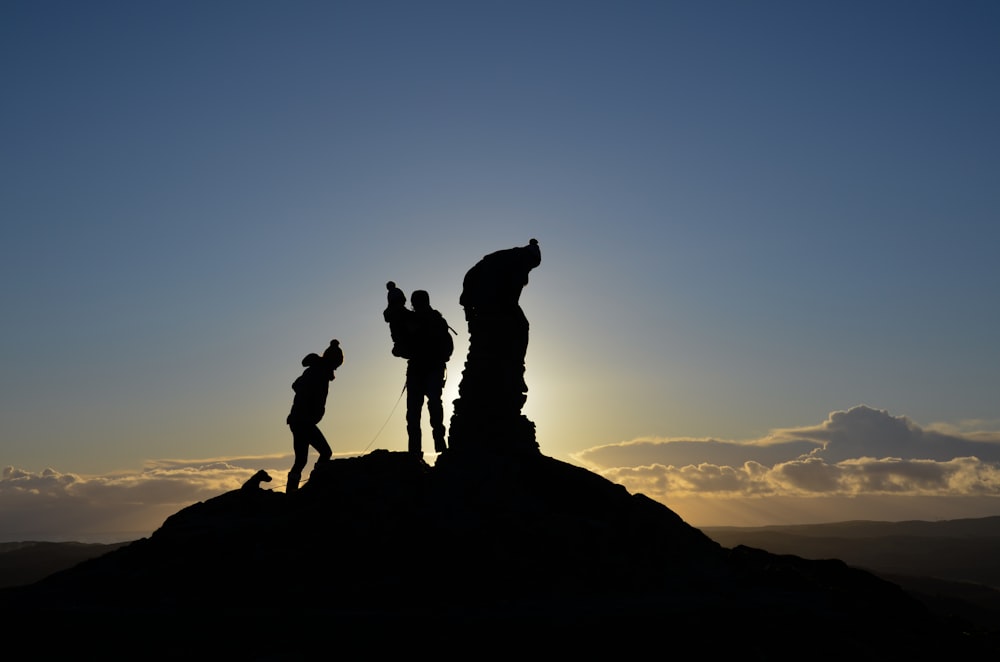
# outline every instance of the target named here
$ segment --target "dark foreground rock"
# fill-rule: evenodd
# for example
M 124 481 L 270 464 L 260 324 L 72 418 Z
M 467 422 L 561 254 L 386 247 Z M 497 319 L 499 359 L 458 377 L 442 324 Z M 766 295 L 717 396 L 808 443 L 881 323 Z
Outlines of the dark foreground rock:
M 126 542 L 105 544 L 97 543 L 31 541 L 0 543 L 0 587 L 16 586 L 34 583 L 56 572 L 73 566 L 83 561 L 103 555 L 127 544 Z
M 44 649 L 87 650 L 107 659 L 138 654 L 119 647 L 123 637 L 140 642 L 147 653 L 290 659 L 314 650 L 334 659 L 382 659 L 408 654 L 454 659 L 575 655 L 588 659 L 651 652 L 668 657 L 690 649 L 713 655 L 738 655 L 741 660 L 948 658 L 997 653 L 992 641 L 938 619 L 894 584 L 835 560 L 813 561 L 744 547 L 724 548 L 660 504 L 580 468 L 540 455 L 513 457 L 449 451 L 432 468 L 402 453 L 378 451 L 362 457 L 331 461 L 315 469 L 309 481 L 293 496 L 264 489 L 233 491 L 175 513 L 153 535 L 29 586 L 0 590 L 0 615 L 8 631 L 37 626 L 55 633 Z

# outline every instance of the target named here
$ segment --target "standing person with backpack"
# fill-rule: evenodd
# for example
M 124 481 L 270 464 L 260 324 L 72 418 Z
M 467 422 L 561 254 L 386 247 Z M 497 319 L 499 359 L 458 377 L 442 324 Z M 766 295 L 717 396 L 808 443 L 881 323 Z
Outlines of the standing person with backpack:
M 408 452 L 422 458 L 421 414 L 425 397 L 432 433 L 435 452 L 441 453 L 447 450 L 443 417 L 442 394 L 445 381 L 446 362 L 450 359 L 453 349 L 452 330 L 441 313 L 431 307 L 428 292 L 416 289 L 411 296 L 412 310 L 408 316 L 407 322 L 409 351 L 406 375 Z

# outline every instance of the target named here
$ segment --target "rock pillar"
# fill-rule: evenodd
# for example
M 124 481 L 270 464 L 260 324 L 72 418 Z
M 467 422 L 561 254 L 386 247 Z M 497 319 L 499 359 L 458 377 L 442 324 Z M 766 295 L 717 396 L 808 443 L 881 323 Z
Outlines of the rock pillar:
M 534 424 L 520 412 L 527 399 L 527 386 L 524 379 L 526 350 L 528 345 L 529 323 L 519 304 L 519 297 L 531 270 L 541 263 L 539 243 L 533 238 L 528 245 L 499 251 L 487 255 L 467 272 L 460 301 L 465 313 L 469 335 L 469 349 L 451 419 L 448 446 L 455 451 L 472 450 L 538 452 Z

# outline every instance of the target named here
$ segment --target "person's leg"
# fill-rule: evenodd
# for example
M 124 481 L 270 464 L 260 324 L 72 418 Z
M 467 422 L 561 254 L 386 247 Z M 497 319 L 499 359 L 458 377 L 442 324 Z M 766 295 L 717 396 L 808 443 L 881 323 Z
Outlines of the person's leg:
M 332 449 L 317 425 L 312 432 L 310 440 L 310 445 L 319 453 L 319 460 L 326 461 L 332 457 Z
M 435 371 L 428 372 L 425 387 L 429 420 L 431 426 L 435 452 L 442 452 L 446 451 L 445 434 L 445 427 L 443 421 L 442 391 L 443 387 L 443 370 L 439 373 Z
M 406 417 L 408 440 L 408 451 L 413 455 L 422 456 L 421 413 L 424 397 L 422 387 L 417 379 L 410 379 L 407 384 L 407 408 Z
M 299 424 L 290 424 L 290 428 L 293 436 L 293 443 L 294 459 L 292 467 L 288 474 L 286 485 L 286 495 L 295 492 L 298 488 L 301 477 L 301 473 L 307 461 L 309 445 L 308 426 L 303 426 Z

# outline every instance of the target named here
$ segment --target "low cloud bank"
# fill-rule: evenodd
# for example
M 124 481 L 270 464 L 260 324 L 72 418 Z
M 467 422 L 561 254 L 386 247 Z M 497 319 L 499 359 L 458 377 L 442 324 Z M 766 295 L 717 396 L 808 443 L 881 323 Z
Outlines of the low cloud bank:
M 290 455 L 193 460 L 171 459 L 150 461 L 142 470 L 94 476 L 60 472 L 51 468 L 40 472 L 31 472 L 7 466 L 0 477 L 0 541 L 41 540 L 91 540 L 107 542 L 133 539 L 151 534 L 167 517 L 185 507 L 238 488 L 259 469 L 265 469 L 273 478 L 272 482 L 263 484 L 264 489 L 281 487 L 292 460 Z
M 597 473 L 666 504 L 691 522 L 750 525 L 846 519 L 932 519 L 964 513 L 976 517 L 1000 513 L 1000 432 L 919 427 L 905 418 L 860 405 L 847 411 L 835 411 L 820 425 L 775 430 L 763 438 L 744 442 L 690 439 L 642 439 L 590 448 L 574 455 L 574 459 Z M 291 455 L 259 457 L 154 460 L 139 471 L 90 476 L 48 469 L 35 473 L 7 466 L 0 476 L 0 541 L 43 540 L 116 541 L 148 536 L 169 516 L 187 506 L 240 487 L 258 469 L 266 469 L 275 480 L 264 488 L 282 489 Z
M 776 430 L 762 439 L 743 442 L 679 439 L 643 439 L 589 448 L 573 456 L 577 461 L 629 489 L 669 503 L 671 499 L 691 496 L 727 498 L 738 497 L 864 497 L 880 495 L 934 497 L 1000 497 L 1000 432 L 925 429 L 904 418 L 862 405 L 846 411 L 833 412 L 821 425 Z

